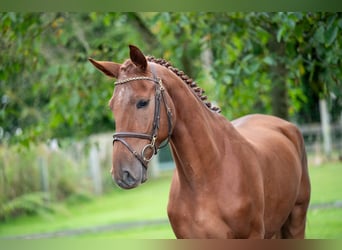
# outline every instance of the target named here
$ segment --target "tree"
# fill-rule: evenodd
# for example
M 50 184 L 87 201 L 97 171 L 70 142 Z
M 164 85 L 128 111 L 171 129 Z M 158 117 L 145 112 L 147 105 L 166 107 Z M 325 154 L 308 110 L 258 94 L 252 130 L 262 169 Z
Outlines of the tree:
M 40 93 L 44 88 L 38 87 L 32 79 L 38 78 L 38 71 L 45 62 L 44 58 L 39 56 L 39 43 L 40 37 L 45 27 L 51 25 L 51 22 L 41 20 L 39 14 L 24 14 L 20 15 L 15 13 L 1 13 L 0 18 L 1 31 L 0 46 L 2 53 L 0 60 L 0 78 L 1 100 L 0 120 L 1 128 L 0 138 L 1 140 L 10 138 L 13 134 L 21 135 L 24 128 L 35 125 L 42 116 L 39 107 L 41 104 L 46 102 L 46 96 Z
M 105 78 L 96 74 L 94 69 L 87 63 L 87 58 L 91 56 L 111 60 L 122 60 L 127 57 L 127 46 L 131 41 L 140 40 L 140 32 L 126 32 L 136 25 L 128 22 L 129 14 L 111 13 L 102 14 L 94 13 L 83 14 L 79 13 L 72 14 L 68 13 L 0 13 L 1 36 L 0 41 L 1 51 L 5 51 L 0 60 L 1 69 L 0 80 L 1 93 L 0 128 L 0 141 L 20 142 L 25 144 L 54 137 L 82 137 L 98 131 L 113 130 L 113 118 L 105 104 L 110 97 L 113 87 Z
M 113 130 L 113 118 L 105 104 L 112 94 L 113 86 L 86 61 L 88 57 L 104 60 L 122 61 L 128 57 L 127 44 L 136 44 L 147 54 L 167 59 L 175 66 L 183 70 L 205 88 L 210 99 L 216 101 L 228 118 L 232 119 L 245 114 L 257 112 L 273 114 L 302 123 L 319 120 L 318 100 L 323 98 L 327 100 L 328 108 L 332 120 L 338 120 L 342 109 L 341 77 L 342 37 L 338 35 L 342 28 L 342 18 L 340 13 L 210 13 L 193 12 L 171 13 L 0 13 L 0 43 L 1 51 L 5 51 L 0 58 L 0 86 L 1 90 L 0 127 L 0 142 L 11 140 L 28 143 L 35 140 L 44 140 L 55 137 L 80 137 L 102 131 Z

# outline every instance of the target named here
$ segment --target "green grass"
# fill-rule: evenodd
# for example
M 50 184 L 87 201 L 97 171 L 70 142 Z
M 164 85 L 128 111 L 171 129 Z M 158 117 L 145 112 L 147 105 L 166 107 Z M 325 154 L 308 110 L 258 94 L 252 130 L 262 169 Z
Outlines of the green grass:
M 0 236 L 27 234 L 38 232 L 50 232 L 67 229 L 104 225 L 121 222 L 134 221 L 140 221 L 154 219 L 167 218 L 166 208 L 168 199 L 168 195 L 171 178 L 171 173 L 169 173 L 158 179 L 150 180 L 146 183 L 135 189 L 129 190 L 122 190 L 115 187 L 112 193 L 107 194 L 103 196 L 94 198 L 91 202 L 86 202 L 76 205 L 61 205 L 56 214 L 47 214 L 40 216 L 28 216 L 22 217 L 6 222 L 1 222 L 0 227 Z
M 78 236 L 77 237 L 96 239 L 175 239 L 175 236 L 169 224 L 164 224 L 166 225 L 158 225 L 154 226 L 142 227 L 137 228 L 118 231 L 111 231 L 99 233 L 89 233 Z
M 318 167 L 310 167 L 309 171 L 311 182 L 311 204 L 321 203 L 334 201 L 338 200 L 342 201 L 342 163 L 328 163 Z
M 310 167 L 311 191 L 311 204 L 327 203 L 337 201 L 342 201 L 342 163 L 328 163 L 318 167 Z M 333 239 L 342 239 L 342 208 L 330 209 L 310 210 L 308 214 L 306 234 L 307 238 L 320 239 L 328 238 Z
M 57 213 L 22 217 L 0 224 L 0 237 L 15 235 L 49 232 L 95 226 L 106 225 L 119 222 L 153 220 L 158 219 L 167 219 L 166 209 L 171 178 L 171 172 L 158 179 L 152 179 L 134 190 L 121 190 L 117 188 L 113 188 L 113 192 L 100 197 L 94 198 L 90 201 L 72 205 L 64 204 L 60 204 Z M 310 173 L 312 188 L 312 204 L 342 200 L 342 184 L 341 180 L 342 172 L 342 164 L 338 163 L 329 163 L 320 167 L 310 168 Z M 342 239 L 342 209 L 334 208 L 333 209 L 315 210 L 308 211 L 307 238 L 337 238 Z M 72 236 L 78 238 L 143 239 L 156 239 L 175 238 L 169 223 L 159 225 L 144 226 L 117 231 L 95 232 Z
M 306 237 L 312 239 L 342 239 L 342 208 L 337 209 L 315 210 L 310 210 L 308 214 L 306 230 Z

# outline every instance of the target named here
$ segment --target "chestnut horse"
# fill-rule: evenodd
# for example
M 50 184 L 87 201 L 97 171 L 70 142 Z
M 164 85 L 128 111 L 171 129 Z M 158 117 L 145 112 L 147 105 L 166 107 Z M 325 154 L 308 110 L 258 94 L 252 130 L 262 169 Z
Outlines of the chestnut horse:
M 166 60 L 145 57 L 139 48 L 130 45 L 130 58 L 122 64 L 112 62 L 89 59 L 94 66 L 105 74 L 116 79 L 113 96 L 108 103 L 116 119 L 116 133 L 114 134 L 112 168 L 111 172 L 116 183 L 122 188 L 127 189 L 134 188 L 146 181 L 148 162 L 158 149 L 169 142 L 176 167 L 173 177 L 169 196 L 168 215 L 173 230 L 177 238 L 304 238 L 307 210 L 310 198 L 310 185 L 305 148 L 302 136 L 296 126 L 284 120 L 271 116 L 257 114 L 245 116 L 231 122 L 219 113 L 219 109 L 207 102 L 202 89 L 196 86 L 196 83 L 181 71 L 173 67 Z

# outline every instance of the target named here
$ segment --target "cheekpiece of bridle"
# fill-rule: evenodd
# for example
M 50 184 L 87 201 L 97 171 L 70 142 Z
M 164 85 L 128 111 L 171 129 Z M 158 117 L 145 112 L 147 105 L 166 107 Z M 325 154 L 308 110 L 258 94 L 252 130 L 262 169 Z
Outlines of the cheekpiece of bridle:
M 158 150 L 164 147 L 168 144 L 172 131 L 172 115 L 171 110 L 168 105 L 164 93 L 165 89 L 161 79 L 155 75 L 154 69 L 152 65 L 150 65 L 153 74 L 153 78 L 149 77 L 141 76 L 133 77 L 118 81 L 114 83 L 115 86 L 125 84 L 132 81 L 146 80 L 155 83 L 155 106 L 153 122 L 151 134 L 138 133 L 134 132 L 118 132 L 114 133 L 113 138 L 113 144 L 117 141 L 122 143 L 142 164 L 145 169 L 147 169 L 147 165 L 151 160 L 158 152 Z M 166 141 L 161 145 L 157 148 L 156 141 L 158 137 L 158 133 L 160 122 L 160 111 L 161 101 L 163 101 L 167 113 L 168 125 L 168 137 Z M 148 140 L 151 142 L 144 146 L 140 154 L 130 145 L 125 141 L 125 138 L 136 138 L 141 139 Z M 149 157 L 145 155 L 150 151 L 152 151 L 152 155 Z

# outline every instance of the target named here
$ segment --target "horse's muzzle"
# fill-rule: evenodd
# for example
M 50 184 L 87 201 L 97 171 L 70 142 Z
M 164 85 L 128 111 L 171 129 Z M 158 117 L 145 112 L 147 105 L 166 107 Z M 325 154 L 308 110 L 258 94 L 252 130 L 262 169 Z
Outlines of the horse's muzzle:
M 142 167 L 140 173 L 135 175 L 131 171 L 127 170 L 122 171 L 122 172 L 119 178 L 118 178 L 114 176 L 113 177 L 114 180 L 120 188 L 127 189 L 131 189 L 136 187 L 145 182 L 146 182 L 147 178 L 147 174 L 146 169 Z

